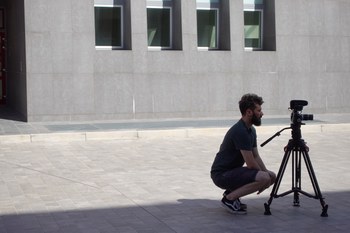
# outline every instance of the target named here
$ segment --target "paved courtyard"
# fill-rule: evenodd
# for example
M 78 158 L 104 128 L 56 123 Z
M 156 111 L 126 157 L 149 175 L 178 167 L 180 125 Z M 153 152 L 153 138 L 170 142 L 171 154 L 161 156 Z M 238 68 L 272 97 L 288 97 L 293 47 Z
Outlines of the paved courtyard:
M 272 216 L 265 216 L 263 204 L 268 200 L 271 189 L 259 195 L 253 194 L 242 199 L 248 206 L 248 214 L 244 216 L 232 215 L 220 207 L 222 191 L 214 186 L 209 177 L 210 166 L 221 142 L 224 130 L 208 130 L 201 133 L 185 137 L 174 135 L 114 140 L 62 141 L 15 143 L 2 143 L 0 153 L 0 233 L 52 233 L 60 232 L 64 233 L 151 232 L 238 232 L 242 233 L 249 232 L 347 232 L 350 226 L 350 158 L 349 130 L 340 130 L 336 129 L 323 132 L 308 131 L 302 135 L 310 147 L 310 157 L 323 195 L 329 207 L 327 218 L 321 217 L 321 206 L 318 200 L 300 196 L 301 207 L 292 207 L 293 199 L 292 195 L 274 199 L 271 205 Z M 259 150 L 268 168 L 277 172 L 284 153 L 283 149 L 291 134 L 287 131 Z M 289 165 L 280 188 L 281 192 L 291 188 L 291 171 Z M 268 128 L 259 129 L 259 144 L 273 135 L 275 131 Z M 306 170 L 302 171 L 302 186 L 303 190 L 313 193 Z

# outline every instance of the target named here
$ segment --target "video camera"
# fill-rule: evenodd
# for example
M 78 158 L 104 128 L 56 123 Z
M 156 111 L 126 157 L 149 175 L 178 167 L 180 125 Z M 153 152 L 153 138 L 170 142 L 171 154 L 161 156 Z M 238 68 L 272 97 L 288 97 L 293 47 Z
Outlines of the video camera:
M 300 141 L 301 139 L 301 125 L 303 125 L 302 121 L 305 120 L 313 120 L 313 114 L 302 114 L 303 107 L 308 105 L 308 102 L 305 100 L 291 100 L 289 109 L 292 110 L 291 117 L 291 126 L 289 127 L 284 128 L 271 137 L 263 143 L 261 144 L 261 148 L 262 147 L 272 140 L 274 137 L 279 136 L 281 132 L 287 129 L 291 129 L 292 130 L 291 134 L 294 141 Z
M 301 125 L 303 120 L 313 120 L 313 114 L 302 114 L 303 107 L 308 105 L 308 102 L 305 100 L 291 100 L 290 103 L 290 108 L 288 109 L 292 110 L 291 117 L 291 121 L 293 125 Z

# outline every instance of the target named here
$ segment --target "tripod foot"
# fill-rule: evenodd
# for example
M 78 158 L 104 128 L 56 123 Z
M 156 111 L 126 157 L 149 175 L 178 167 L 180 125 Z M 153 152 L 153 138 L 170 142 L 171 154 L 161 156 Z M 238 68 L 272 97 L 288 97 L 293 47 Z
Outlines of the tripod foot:
M 294 197 L 293 206 L 298 207 L 300 207 L 299 193 L 296 191 L 294 193 Z
M 298 199 L 298 201 L 294 200 L 293 202 L 293 206 L 296 207 L 300 207 L 300 203 Z
M 328 209 L 328 205 L 325 205 L 322 209 L 321 217 L 328 217 L 328 212 L 327 214 Z
M 270 206 L 266 203 L 264 203 L 265 210 L 264 215 L 271 215 Z

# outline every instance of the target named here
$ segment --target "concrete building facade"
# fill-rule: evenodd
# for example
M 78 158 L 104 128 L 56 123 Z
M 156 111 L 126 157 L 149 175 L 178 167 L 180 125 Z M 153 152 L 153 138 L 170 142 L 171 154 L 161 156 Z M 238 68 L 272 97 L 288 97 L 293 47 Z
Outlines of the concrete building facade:
M 162 0 L 0 0 L 0 7 L 3 11 L 3 31 L 5 36 L 3 53 L 6 61 L 3 74 L 4 79 L 2 95 L 3 103 L 20 113 L 26 121 L 79 121 L 83 120 L 224 117 L 240 114 L 236 104 L 243 93 L 254 92 L 264 97 L 265 102 L 263 107 L 265 114 L 288 114 L 289 100 L 294 99 L 306 99 L 310 104 L 303 110 L 314 113 L 350 112 L 350 60 L 350 0 L 259 0 Z M 107 30 L 103 14 L 105 7 L 116 6 L 110 15 L 116 14 L 120 31 L 110 33 L 120 39 L 104 47 L 104 38 L 99 35 Z M 201 35 L 209 35 L 205 27 L 201 28 L 198 23 L 204 21 L 201 14 L 216 17 L 208 23 L 217 22 L 210 29 L 217 30 L 210 43 L 201 39 Z M 170 36 L 158 36 L 152 31 L 150 19 L 159 16 L 156 9 L 162 8 L 161 17 L 168 17 L 171 26 L 163 28 L 166 21 L 153 21 L 163 32 L 167 30 Z M 249 11 L 261 11 L 250 18 L 261 17 L 259 27 L 248 25 Z M 259 34 L 259 40 L 254 39 Z

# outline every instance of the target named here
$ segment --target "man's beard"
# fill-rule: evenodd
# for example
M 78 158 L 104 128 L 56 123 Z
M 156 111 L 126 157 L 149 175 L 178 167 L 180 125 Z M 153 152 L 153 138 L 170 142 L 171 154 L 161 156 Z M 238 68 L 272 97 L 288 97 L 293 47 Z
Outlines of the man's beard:
M 254 114 L 252 118 L 252 124 L 256 126 L 260 126 L 261 124 L 261 118 L 259 118 Z

